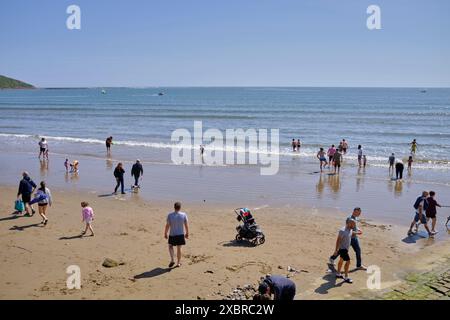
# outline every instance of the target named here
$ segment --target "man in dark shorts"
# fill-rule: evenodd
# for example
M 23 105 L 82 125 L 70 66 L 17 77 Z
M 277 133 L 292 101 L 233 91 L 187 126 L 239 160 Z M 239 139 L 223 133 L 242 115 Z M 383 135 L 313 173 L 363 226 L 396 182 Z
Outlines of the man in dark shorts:
M 168 240 L 169 248 L 169 252 L 171 259 L 169 264 L 169 268 L 171 268 L 175 265 L 174 258 L 174 246 L 178 247 L 177 248 L 177 267 L 181 267 L 181 258 L 182 254 L 181 250 L 181 246 L 186 244 L 185 239 L 189 239 L 189 232 L 188 219 L 186 213 L 180 211 L 181 207 L 181 203 L 177 201 L 174 205 L 174 212 L 168 214 L 164 233 L 164 237 Z M 169 237 L 168 235 L 169 229 L 170 230 Z
M 350 257 L 348 251 L 351 243 L 351 239 L 355 232 L 353 231 L 356 226 L 356 221 L 351 218 L 347 218 L 346 222 L 346 226 L 340 230 L 336 242 L 336 246 L 335 251 L 332 257 L 339 256 L 340 258 L 338 265 L 336 276 L 338 278 L 342 278 L 345 282 L 350 283 L 354 282 L 348 276 L 349 269 L 350 263 Z M 341 274 L 342 266 L 345 261 L 344 270 L 344 275 Z
M 17 195 L 17 199 L 20 200 L 21 199 L 24 203 L 25 207 L 25 211 L 27 215 L 32 216 L 35 212 L 35 211 L 30 204 L 31 198 L 31 196 L 36 187 L 36 184 L 32 181 L 27 172 L 23 172 L 21 181 L 20 181 Z M 31 213 L 30 215 L 30 211 L 31 209 Z
M 434 198 L 435 196 L 435 192 L 430 190 L 428 199 L 427 200 L 428 205 L 426 209 L 426 216 L 427 220 L 430 219 L 432 220 L 432 225 L 431 232 L 433 235 L 437 233 L 435 230 L 436 222 L 437 207 L 441 207 Z
M 342 154 L 340 150 L 339 149 L 334 153 L 333 157 L 333 161 L 334 171 L 335 175 L 336 173 L 339 174 L 340 172 L 341 163 L 342 159 Z
M 253 300 L 269 300 L 272 294 L 275 300 L 294 300 L 296 292 L 296 286 L 294 282 L 284 276 L 276 275 L 268 275 L 260 284 L 258 290 L 259 293 L 254 296 Z

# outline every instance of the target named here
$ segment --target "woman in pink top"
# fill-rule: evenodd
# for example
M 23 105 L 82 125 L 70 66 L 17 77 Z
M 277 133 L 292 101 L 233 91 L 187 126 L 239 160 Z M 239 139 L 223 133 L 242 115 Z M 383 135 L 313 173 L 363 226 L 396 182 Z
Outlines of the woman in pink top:
M 88 229 L 91 231 L 91 236 L 94 236 L 94 232 L 92 228 L 92 222 L 94 219 L 94 213 L 92 208 L 88 206 L 90 205 L 88 204 L 90 203 L 82 201 L 84 202 L 81 202 L 82 212 L 82 222 L 84 222 L 86 223 L 86 227 L 84 231 L 81 234 L 81 236 L 85 235 Z
M 329 167 L 331 166 L 334 155 L 336 153 L 336 149 L 334 144 L 328 149 L 327 153 L 329 160 Z

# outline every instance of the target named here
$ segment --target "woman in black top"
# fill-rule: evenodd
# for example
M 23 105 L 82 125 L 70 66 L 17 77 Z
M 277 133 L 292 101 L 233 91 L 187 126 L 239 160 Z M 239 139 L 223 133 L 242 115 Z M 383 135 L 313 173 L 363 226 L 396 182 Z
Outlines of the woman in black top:
M 117 190 L 120 185 L 121 187 L 121 193 L 124 194 L 125 194 L 124 189 L 124 175 L 125 171 L 123 168 L 123 167 L 122 163 L 118 163 L 114 171 L 114 176 L 116 179 L 117 183 L 115 188 L 114 193 L 117 193 Z

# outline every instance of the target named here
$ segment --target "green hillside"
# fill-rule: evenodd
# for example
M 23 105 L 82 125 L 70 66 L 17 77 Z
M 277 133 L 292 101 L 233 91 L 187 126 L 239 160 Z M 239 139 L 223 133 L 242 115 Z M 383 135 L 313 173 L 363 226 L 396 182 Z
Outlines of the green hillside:
M 0 89 L 29 89 L 34 88 L 34 86 L 30 84 L 17 80 L 0 75 Z

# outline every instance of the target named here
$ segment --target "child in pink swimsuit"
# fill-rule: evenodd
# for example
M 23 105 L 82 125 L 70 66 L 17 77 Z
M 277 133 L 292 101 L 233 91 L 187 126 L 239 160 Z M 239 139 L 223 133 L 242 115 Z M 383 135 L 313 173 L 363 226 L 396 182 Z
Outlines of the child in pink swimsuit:
M 92 228 L 92 222 L 94 219 L 94 213 L 92 208 L 88 206 L 90 205 L 88 204 L 90 203 L 82 201 L 84 202 L 81 202 L 82 212 L 82 222 L 85 222 L 86 224 L 85 230 L 81 233 L 81 236 L 85 235 L 88 229 L 91 231 L 91 236 L 94 236 L 94 232 Z

